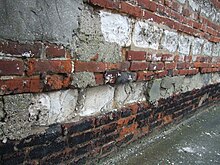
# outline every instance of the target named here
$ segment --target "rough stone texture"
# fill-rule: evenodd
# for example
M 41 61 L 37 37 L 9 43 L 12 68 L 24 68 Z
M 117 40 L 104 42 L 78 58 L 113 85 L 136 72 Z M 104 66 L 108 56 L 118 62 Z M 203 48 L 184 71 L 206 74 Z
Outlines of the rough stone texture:
M 71 120 L 75 115 L 75 109 L 77 101 L 78 93 L 78 92 L 79 91 L 70 89 L 70 90 L 51 92 L 47 94 L 41 94 L 37 95 L 32 99 L 32 103 L 29 107 L 30 119 L 28 120 L 39 119 L 34 123 L 37 125 L 47 125 L 62 122 Z
M 102 11 L 100 12 L 101 22 L 101 30 L 106 41 L 109 42 L 115 42 L 121 46 L 129 46 L 131 43 L 131 23 L 128 18 L 123 16 L 119 14 L 114 14 Z
M 114 88 L 110 86 L 100 86 L 98 87 L 88 88 L 80 92 L 81 97 L 78 101 L 77 111 L 78 109 L 79 111 L 79 116 L 86 116 L 93 115 L 97 114 L 101 112 L 106 112 L 113 109 L 113 102 L 114 92 Z
M 217 44 L 213 44 L 213 47 L 212 56 L 220 56 L 220 43 L 215 43 Z
M 176 0 L 179 2 L 183 4 L 184 4 L 186 0 Z
M 187 36 L 181 35 L 179 39 L 179 48 L 178 46 L 179 50 L 178 48 L 179 53 L 185 55 L 189 55 L 190 51 L 191 41 L 193 39 Z
M 149 82 L 147 94 L 148 96 L 148 100 L 153 103 L 157 101 L 160 97 L 160 89 L 161 79 L 158 79 L 154 80 L 150 82 Z
M 161 43 L 161 48 L 166 49 L 171 52 L 175 52 L 177 49 L 179 37 L 177 33 L 175 32 L 173 32 L 166 30 L 165 29 Z
M 189 6 L 195 11 L 198 11 L 199 9 L 199 4 L 195 2 L 197 1 L 193 0 L 189 0 L 191 1 L 187 1 L 189 2 Z
M 195 55 L 200 55 L 202 50 L 202 45 L 203 47 L 204 40 L 199 38 L 194 38 L 192 41 L 192 54 Z
M 4 121 L 5 114 L 4 110 L 4 106 L 2 97 L 0 97 L 0 123 L 3 119 Z
M 133 34 L 133 41 L 134 45 L 138 47 L 145 48 L 158 49 L 160 40 L 162 35 L 163 30 L 158 27 L 148 23 L 144 22 L 137 21 L 139 22 L 136 22 Z
M 169 89 L 170 88 L 173 86 L 173 78 L 168 76 L 166 77 L 164 77 L 161 82 L 161 87 L 165 89 Z
M 193 90 L 194 89 L 198 89 L 202 88 L 204 84 L 202 79 L 201 74 L 196 74 L 198 75 L 193 76 L 191 79 L 190 89 Z
M 110 40 L 108 40 L 103 37 L 103 34 L 106 35 L 108 34 L 102 33 L 101 26 L 101 19 L 99 14 L 98 16 L 98 13 L 90 11 L 91 10 L 83 10 L 81 14 L 79 20 L 79 27 L 78 29 L 74 31 L 72 46 L 73 52 L 74 50 L 73 56 L 78 59 L 84 61 L 89 61 L 95 57 L 97 61 L 116 62 L 121 61 L 121 56 L 120 47 L 117 43 L 116 41 L 112 41 L 112 43 L 106 42 Z M 112 29 L 115 25 L 111 25 Z M 110 24 L 114 22 L 109 22 L 109 24 Z M 109 19 L 107 18 L 106 18 L 103 16 L 105 19 Z M 125 18 L 121 16 L 121 17 L 125 19 Z M 116 35 L 120 36 L 119 34 Z
M 207 41 L 204 42 L 203 50 L 202 51 L 203 55 L 206 55 L 210 56 L 212 53 L 212 43 Z
M 46 0 L 42 1 L 36 0 L 28 1 L 30 0 L 22 0 L 15 3 L 13 0 L 0 0 L 0 11 L 1 9 L 0 18 L 0 38 L 6 39 L 23 41 L 44 40 L 66 44 L 72 40 L 72 34 L 73 30 L 78 28 L 78 23 L 77 19 L 82 8 L 82 0 L 77 1 L 69 0 L 65 0 L 64 4 L 54 0 Z
M 81 72 L 73 74 L 73 78 L 71 86 L 72 84 L 75 87 L 80 88 L 84 88 L 90 86 L 95 86 L 96 84 L 94 73 L 86 72 Z
M 215 84 L 220 82 L 220 77 L 219 73 L 213 73 L 212 76 L 211 82 L 209 83 L 214 84 Z
M 182 86 L 185 76 L 177 76 L 172 78 L 174 85 L 174 91 L 177 93 L 181 91 Z
M 115 94 L 114 98 L 117 105 L 117 107 L 121 107 L 126 104 L 135 102 L 144 101 L 146 100 L 144 93 L 144 92 L 146 89 L 147 83 L 137 82 L 139 83 L 129 83 L 121 85 L 118 85 L 115 90 Z
M 6 137 L 10 139 L 19 139 L 25 137 L 30 134 L 31 130 L 31 124 L 29 121 L 29 116 L 28 107 L 31 103 L 31 98 L 34 97 L 30 94 L 22 94 L 18 95 L 14 95 L 4 96 L 4 105 L 6 114 L 6 118 L 4 120 L 5 122 L 2 128 L 4 136 L 0 138 L 1 139 Z

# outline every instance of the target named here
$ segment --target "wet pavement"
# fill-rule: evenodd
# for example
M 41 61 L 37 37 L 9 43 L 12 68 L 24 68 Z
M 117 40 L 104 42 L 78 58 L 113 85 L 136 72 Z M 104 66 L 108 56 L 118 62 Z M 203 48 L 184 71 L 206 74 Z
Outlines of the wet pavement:
M 220 165 L 220 106 L 217 105 L 211 108 L 208 108 L 201 113 L 179 125 L 174 129 L 169 130 L 156 136 L 152 138 L 146 138 L 144 143 L 143 141 L 135 146 L 131 146 L 120 154 L 102 164 L 130 165 Z

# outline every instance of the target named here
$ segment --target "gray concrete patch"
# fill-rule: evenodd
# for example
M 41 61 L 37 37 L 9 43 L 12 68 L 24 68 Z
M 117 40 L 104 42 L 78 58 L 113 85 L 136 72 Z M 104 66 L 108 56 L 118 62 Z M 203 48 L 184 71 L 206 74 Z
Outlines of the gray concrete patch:
M 72 31 L 78 28 L 78 17 L 83 7 L 82 0 L 77 1 L 69 0 L 65 0 L 64 2 L 60 2 L 56 0 L 43 0 L 45 1 L 37 0 L 28 1 L 30 0 L 24 0 L 16 1 L 16 3 L 12 0 L 0 0 L 0 11 L 1 9 L 0 18 L 0 38 L 7 39 L 23 41 L 23 42 L 28 41 L 40 40 L 53 42 L 67 44 L 72 40 Z

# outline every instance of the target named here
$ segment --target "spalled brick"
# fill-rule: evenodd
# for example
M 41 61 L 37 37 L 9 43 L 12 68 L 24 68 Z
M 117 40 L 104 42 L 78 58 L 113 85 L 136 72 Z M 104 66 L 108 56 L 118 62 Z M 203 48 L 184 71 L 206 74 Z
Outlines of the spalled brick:
M 142 71 L 138 72 L 137 73 L 137 81 L 142 81 L 149 80 L 153 78 L 154 72 L 150 71 L 145 71 L 141 72 Z
M 27 64 L 28 68 L 26 72 L 28 76 L 36 74 L 55 73 L 62 73 L 67 74 L 72 72 L 72 64 L 70 60 L 42 60 L 30 59 L 32 60 L 28 60 Z
M 4 76 L 17 75 L 23 75 L 24 73 L 24 66 L 23 61 L 19 60 L 0 60 L 0 76 Z
M 40 57 L 40 56 L 42 52 L 42 44 L 40 43 L 28 44 L 30 43 L 23 44 L 16 42 L 8 41 L 10 42 L 0 42 L 0 52 L 5 53 L 3 54 L 8 54 L 17 56 L 22 57 Z
M 139 61 L 146 60 L 146 52 L 142 51 L 128 51 L 126 55 L 126 59 L 130 61 Z
M 63 57 L 65 57 L 65 50 L 63 46 L 60 46 L 52 44 L 47 44 L 46 47 L 46 56 L 50 58 Z
M 165 61 L 173 61 L 174 59 L 174 55 L 170 54 L 162 54 L 162 59 L 160 60 Z
M 96 72 L 95 77 L 96 84 L 100 85 L 104 84 L 104 78 L 103 74 L 99 73 L 97 73 Z
M 136 71 L 143 70 L 143 71 L 148 69 L 149 63 L 150 62 L 140 62 L 132 61 L 131 63 L 130 70 L 132 71 Z
M 8 94 L 15 94 L 20 93 L 33 92 L 33 93 L 37 92 L 41 92 L 42 90 L 42 84 L 39 76 L 33 76 L 35 77 L 25 78 L 17 78 L 2 80 L 0 80 L 0 93 L 1 95 Z
M 71 80 L 70 76 L 54 75 L 47 75 L 44 79 L 43 83 L 44 81 L 43 91 L 49 91 L 53 90 L 64 89 L 70 86 L 71 82 Z
M 149 72 L 150 71 L 163 70 L 164 68 L 164 63 L 162 62 L 153 62 L 155 63 L 150 63 L 149 66 L 148 70 L 149 68 Z

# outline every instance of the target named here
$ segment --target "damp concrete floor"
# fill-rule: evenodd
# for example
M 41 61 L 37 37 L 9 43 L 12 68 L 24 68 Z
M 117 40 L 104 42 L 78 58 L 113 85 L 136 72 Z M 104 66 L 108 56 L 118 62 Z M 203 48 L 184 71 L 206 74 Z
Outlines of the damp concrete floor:
M 174 128 L 171 127 L 170 129 L 158 134 L 148 138 L 144 139 L 140 142 L 128 147 L 129 148 L 125 149 L 118 154 L 102 163 L 106 165 L 110 164 L 121 165 L 220 165 L 220 105 L 215 105 L 204 110 L 193 117 L 180 124 Z

